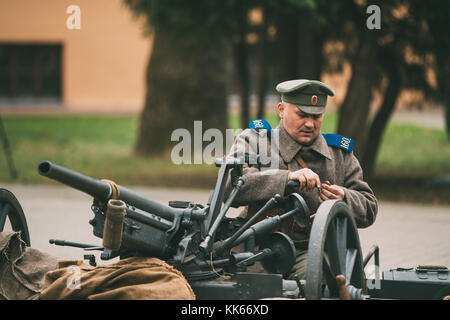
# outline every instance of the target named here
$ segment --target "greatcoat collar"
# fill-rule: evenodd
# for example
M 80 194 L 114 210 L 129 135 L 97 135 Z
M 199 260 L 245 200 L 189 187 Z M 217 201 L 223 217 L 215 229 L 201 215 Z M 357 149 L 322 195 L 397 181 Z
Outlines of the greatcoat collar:
M 311 149 L 331 160 L 332 158 L 327 144 L 325 139 L 320 132 L 318 136 L 315 140 L 311 145 L 303 145 L 294 140 L 289 134 L 284 127 L 283 120 L 281 119 L 278 125 L 275 129 L 279 129 L 279 146 L 280 154 L 284 161 L 288 163 L 292 161 L 295 156 L 300 150 L 305 149 Z

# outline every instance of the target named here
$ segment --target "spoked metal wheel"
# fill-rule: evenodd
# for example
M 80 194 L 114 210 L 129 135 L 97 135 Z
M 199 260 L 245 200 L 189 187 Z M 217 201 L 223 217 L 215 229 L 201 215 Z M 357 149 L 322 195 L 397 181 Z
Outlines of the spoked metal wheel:
M 323 298 L 340 299 L 361 299 L 364 287 L 364 277 L 363 262 L 359 238 L 355 222 L 349 208 L 343 201 L 335 200 L 326 200 L 318 209 L 315 216 L 311 231 L 309 243 L 305 294 L 307 299 L 319 299 Z
M 25 216 L 21 206 L 19 202 L 16 198 L 11 192 L 4 188 L 0 188 L 0 232 L 7 231 L 13 231 L 21 233 L 21 239 L 25 242 L 27 246 L 30 246 L 30 237 L 28 228 Z

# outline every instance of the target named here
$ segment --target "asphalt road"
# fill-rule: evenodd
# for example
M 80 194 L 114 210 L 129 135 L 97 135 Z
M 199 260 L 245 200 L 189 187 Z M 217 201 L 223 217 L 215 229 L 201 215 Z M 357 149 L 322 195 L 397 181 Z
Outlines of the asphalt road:
M 359 229 L 363 257 L 372 245 L 377 244 L 380 248 L 381 271 L 397 267 L 415 267 L 422 264 L 444 265 L 450 268 L 450 206 L 416 205 L 412 204 L 381 202 L 377 219 L 374 225 L 366 229 Z M 41 185 L 33 186 L 9 184 L 2 184 L 0 186 L 13 192 L 19 200 L 26 215 L 30 232 L 32 247 L 51 254 L 61 259 L 81 259 L 84 253 L 82 249 L 55 246 L 48 243 L 50 238 L 101 245 L 101 239 L 95 237 L 92 233 L 92 227 L 87 223 L 93 216 L 90 207 L 93 198 L 79 191 L 63 186 L 55 186 Z M 209 190 L 190 190 L 129 187 L 133 190 L 154 200 L 167 204 L 169 200 L 190 200 L 202 204 L 207 202 Z

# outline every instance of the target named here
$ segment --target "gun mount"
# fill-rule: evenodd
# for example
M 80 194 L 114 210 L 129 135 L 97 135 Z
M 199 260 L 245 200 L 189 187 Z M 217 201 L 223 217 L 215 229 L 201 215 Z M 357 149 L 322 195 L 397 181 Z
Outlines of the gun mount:
M 94 198 L 91 208 L 95 217 L 88 222 L 93 226 L 93 233 L 104 241 L 104 247 L 88 247 L 90 245 L 51 239 L 52 243 L 62 245 L 73 245 L 89 250 L 102 250 L 101 259 L 106 260 L 116 257 L 141 256 L 159 257 L 178 268 L 193 285 L 194 290 L 205 285 L 205 281 L 217 281 L 224 274 L 240 274 L 236 279 L 247 279 L 241 273 L 249 266 L 260 260 L 268 270 L 287 273 L 295 262 L 295 247 L 287 235 L 273 232 L 284 220 L 293 218 L 302 228 L 309 223 L 309 211 L 303 198 L 297 192 L 285 196 L 275 195 L 255 216 L 239 227 L 230 227 L 232 219 L 226 217 L 227 212 L 245 180 L 241 169 L 246 160 L 224 158 L 216 160 L 216 166 L 220 167 L 215 190 L 211 191 L 209 203 L 205 206 L 187 201 L 171 201 L 168 206 L 138 194 L 109 180 L 99 180 L 47 161 L 40 163 L 37 169 L 41 175 L 53 179 L 90 195 Z M 124 202 L 126 214 L 124 218 L 120 249 L 110 251 L 105 245 L 104 233 L 108 208 L 111 200 Z M 286 213 L 259 221 L 257 220 L 275 207 L 283 208 Z M 263 274 L 253 276 L 269 278 L 278 283 L 280 295 L 282 291 L 282 274 Z M 247 295 L 250 298 L 273 296 L 270 290 L 265 293 L 259 289 Z M 224 204 L 226 182 L 229 176 L 233 184 L 233 189 Z M 244 243 L 246 252 L 232 253 L 232 249 Z M 208 293 L 212 285 L 202 291 Z
M 311 229 L 309 242 L 306 280 L 284 280 L 283 275 L 290 270 L 295 261 L 295 249 L 291 240 L 286 234 L 272 231 L 285 219 L 294 219 L 299 226 L 304 227 L 309 223 L 309 211 L 303 199 L 296 191 L 298 183 L 290 181 L 283 196 L 275 195 L 251 218 L 242 225 L 234 226 L 234 220 L 226 217 L 226 212 L 245 180 L 242 174 L 242 167 L 246 159 L 224 159 L 217 160 L 216 166 L 220 167 L 216 188 L 211 193 L 206 206 L 187 201 L 170 201 L 168 206 L 145 197 L 107 180 L 98 180 L 47 161 L 40 164 L 38 169 L 40 174 L 61 182 L 88 194 L 95 198 L 91 207 L 95 217 L 90 221 L 95 236 L 103 238 L 110 200 L 118 207 L 125 208 L 119 250 L 110 250 L 105 243 L 101 246 L 51 239 L 50 243 L 81 248 L 86 251 L 102 250 L 101 259 L 107 260 L 115 257 L 144 256 L 159 257 L 179 269 L 190 283 L 198 299 L 255 299 L 271 297 L 279 297 L 315 299 L 444 299 L 450 295 L 449 270 L 442 266 L 420 266 L 414 270 L 398 268 L 384 272 L 381 279 L 378 273 L 379 263 L 379 249 L 374 245 L 363 260 L 358 234 L 351 211 L 343 201 L 329 200 L 323 202 L 315 214 Z M 8 190 L 0 189 L 0 233 L 4 228 L 8 218 L 14 231 L 20 232 L 26 244 L 30 247 L 30 237 L 24 213 L 18 201 Z M 375 279 L 365 279 L 364 268 L 373 256 L 375 257 Z M 269 273 L 250 273 L 245 270 L 258 260 Z M 258 221 L 269 210 L 277 206 L 283 208 L 285 213 Z M 233 189 L 224 205 L 225 184 L 230 174 Z M 88 254 L 83 257 L 96 266 L 95 256 Z M 245 245 L 245 251 L 233 251 L 240 243 Z

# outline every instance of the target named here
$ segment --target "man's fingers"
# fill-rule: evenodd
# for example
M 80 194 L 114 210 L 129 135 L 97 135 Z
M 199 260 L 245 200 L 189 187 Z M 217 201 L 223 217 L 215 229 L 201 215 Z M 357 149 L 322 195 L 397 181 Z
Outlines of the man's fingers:
M 332 186 L 326 183 L 322 183 L 322 188 L 329 190 L 332 190 Z
M 327 200 L 329 200 L 328 197 L 326 197 L 321 191 L 320 195 L 320 199 L 324 201 Z
M 315 179 L 313 179 L 310 175 L 307 180 L 308 186 L 308 190 L 311 191 L 314 189 L 315 185 Z
M 329 199 L 336 199 L 337 197 L 337 195 L 329 191 L 324 188 L 323 188 L 321 192 L 321 193 Z
M 320 187 L 320 180 L 317 174 L 316 175 L 313 171 L 309 171 L 311 172 L 307 175 L 308 185 L 309 191 L 310 191 L 314 190 L 315 186 Z
M 323 189 L 327 190 L 332 193 L 334 194 L 338 194 L 338 192 L 337 188 L 333 185 L 331 185 L 323 184 Z
M 319 176 L 311 170 L 306 168 L 295 172 L 296 173 L 289 177 L 292 180 L 298 180 L 300 183 L 300 190 L 302 190 L 306 188 L 307 191 L 313 191 L 315 187 L 319 187 L 319 189 L 321 184 L 320 181 Z
M 318 201 L 320 205 L 321 204 L 325 201 L 330 199 L 327 198 L 329 197 L 327 197 L 321 192 L 319 195 Z M 310 217 L 312 218 L 316 215 L 314 214 Z
M 322 190 L 325 190 L 330 192 L 335 195 L 335 198 L 338 199 L 343 199 L 345 195 L 345 193 L 343 189 L 339 186 L 335 185 L 329 185 L 323 184 L 323 186 Z
M 314 187 L 314 182 L 311 178 L 311 176 L 306 175 L 302 174 L 300 176 L 299 174 L 298 181 L 299 179 L 301 186 L 300 184 L 300 188 L 302 191 L 305 187 L 308 191 L 311 191 Z
M 299 183 L 300 181 L 300 190 L 304 190 L 302 189 L 304 188 L 307 181 L 306 178 L 302 175 L 301 174 L 298 178 Z

